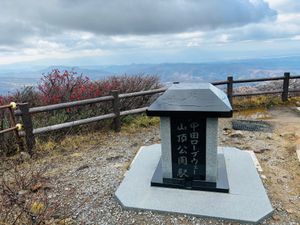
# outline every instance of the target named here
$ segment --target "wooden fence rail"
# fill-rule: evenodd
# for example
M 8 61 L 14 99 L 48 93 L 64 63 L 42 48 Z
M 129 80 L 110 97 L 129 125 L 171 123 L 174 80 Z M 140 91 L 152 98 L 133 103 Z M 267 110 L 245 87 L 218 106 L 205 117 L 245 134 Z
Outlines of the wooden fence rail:
M 296 79 L 300 79 L 300 75 L 294 76 L 290 76 L 290 72 L 286 72 L 285 74 L 284 72 L 284 76 L 278 77 L 261 78 L 251 79 L 242 79 L 234 80 L 232 76 L 228 76 L 227 81 L 222 81 L 212 82 L 212 84 L 217 85 L 227 85 L 227 95 L 230 102 L 232 105 L 232 101 L 233 97 L 250 96 L 258 95 L 271 94 L 281 94 L 282 101 L 287 101 L 290 92 L 300 92 L 300 88 L 298 89 L 289 90 L 289 86 L 290 80 Z M 233 84 L 246 83 L 260 82 L 271 81 L 280 81 L 278 80 L 283 80 L 283 85 L 281 90 L 266 91 L 262 92 L 244 93 L 233 94 Z
M 120 131 L 121 127 L 121 121 L 119 117 L 133 114 L 145 112 L 147 107 L 140 108 L 124 111 L 120 111 L 120 99 L 157 94 L 161 93 L 167 90 L 167 88 L 159 88 L 161 89 L 150 90 L 131 93 L 127 93 L 119 94 L 119 90 L 112 90 L 109 96 L 100 97 L 96 98 L 50 105 L 30 108 L 29 109 L 28 103 L 21 103 L 17 104 L 19 109 L 14 111 L 14 115 L 21 117 L 23 123 L 24 129 L 23 131 L 18 131 L 9 127 L 9 130 L 0 131 L 0 134 L 4 132 L 14 131 L 18 137 L 25 137 L 27 149 L 30 154 L 32 154 L 35 143 L 35 135 L 71 127 L 95 122 L 107 119 L 113 119 L 113 123 L 115 131 Z M 272 94 L 281 94 L 282 101 L 288 101 L 289 93 L 300 92 L 300 89 L 289 90 L 290 79 L 300 79 L 300 76 L 290 76 L 290 73 L 284 73 L 284 76 L 278 77 L 234 80 L 232 76 L 228 76 L 227 81 L 220 81 L 212 82 L 213 85 L 227 85 L 227 95 L 231 104 L 233 97 L 248 96 Z M 39 113 L 68 108 L 98 103 L 108 101 L 112 101 L 113 111 L 111 113 L 64 123 L 43 127 L 33 129 L 32 114 Z M 283 80 L 282 90 L 267 91 L 248 93 L 238 93 L 234 94 L 234 84 L 270 81 L 277 81 L 279 80 Z M 0 109 L 7 108 L 7 106 L 0 106 Z M 15 118 L 12 118 L 11 122 L 15 123 Z

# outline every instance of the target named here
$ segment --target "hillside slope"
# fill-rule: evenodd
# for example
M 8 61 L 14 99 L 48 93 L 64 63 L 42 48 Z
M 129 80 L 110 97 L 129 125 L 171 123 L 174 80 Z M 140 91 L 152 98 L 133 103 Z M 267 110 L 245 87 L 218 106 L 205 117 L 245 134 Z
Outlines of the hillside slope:
M 153 125 L 143 123 L 139 124 L 132 124 L 124 127 L 120 133 L 108 132 L 98 132 L 84 136 L 68 137 L 61 143 L 55 143 L 49 144 L 51 151 L 47 150 L 40 152 L 38 158 L 32 161 L 28 160 L 20 164 L 20 168 L 32 166 L 36 171 L 46 167 L 47 171 L 43 174 L 45 178 L 36 189 L 47 190 L 49 203 L 57 206 L 54 216 L 53 221 L 57 221 L 67 215 L 68 221 L 73 221 L 74 224 L 80 223 L 89 224 L 168 224 L 233 224 L 221 220 L 194 218 L 190 216 L 167 214 L 145 211 L 123 210 L 115 198 L 114 194 L 137 151 L 143 145 L 148 145 L 160 142 L 158 122 Z M 275 128 L 273 133 L 269 133 L 231 130 L 231 119 L 224 119 L 220 120 L 219 139 L 219 146 L 231 146 L 246 150 L 255 151 L 263 170 L 261 176 L 275 211 L 274 215 L 262 223 L 269 224 L 298 224 L 300 217 L 299 187 L 300 181 L 299 162 L 296 155 L 294 145 L 300 129 L 300 116 L 287 108 L 277 108 L 270 110 L 246 111 L 234 114 L 234 118 L 268 120 Z M 4 215 L 0 213 L 0 219 Z M 34 194 L 29 191 L 28 195 Z

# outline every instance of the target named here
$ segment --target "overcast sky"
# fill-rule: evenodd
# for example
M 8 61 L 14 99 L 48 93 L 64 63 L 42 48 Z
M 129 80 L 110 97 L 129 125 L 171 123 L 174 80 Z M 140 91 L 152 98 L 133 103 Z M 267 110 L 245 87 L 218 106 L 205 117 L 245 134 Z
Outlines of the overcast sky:
M 78 65 L 148 63 L 179 62 L 198 62 L 218 60 L 269 57 L 300 54 L 300 0 L 49 0 L 45 1 L 37 0 L 0 0 L 0 64 L 6 64 L 18 62 L 35 61 L 46 64 L 74 64 Z

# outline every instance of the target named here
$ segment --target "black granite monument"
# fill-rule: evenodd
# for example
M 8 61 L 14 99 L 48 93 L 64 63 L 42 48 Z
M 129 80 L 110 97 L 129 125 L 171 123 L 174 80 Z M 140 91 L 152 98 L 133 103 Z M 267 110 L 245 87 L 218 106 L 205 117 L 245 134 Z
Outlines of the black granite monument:
M 224 192 L 229 192 L 226 168 L 223 155 L 217 153 L 217 144 L 218 122 L 219 117 L 232 117 L 232 109 L 228 99 L 224 92 L 208 83 L 197 83 L 190 84 L 178 83 L 173 85 L 148 108 L 147 113 L 148 116 L 159 116 L 161 120 L 162 156 L 152 179 L 151 185 L 163 187 Z

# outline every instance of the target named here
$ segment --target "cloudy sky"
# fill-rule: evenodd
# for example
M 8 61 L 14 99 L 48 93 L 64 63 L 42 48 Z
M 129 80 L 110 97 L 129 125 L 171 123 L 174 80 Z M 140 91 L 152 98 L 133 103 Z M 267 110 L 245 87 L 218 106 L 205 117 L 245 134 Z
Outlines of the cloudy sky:
M 294 55 L 300 55 L 300 0 L 125 0 L 49 0 L 45 1 L 37 0 L 0 0 L 0 64 L 6 64 L 19 62 L 36 61 L 46 64 L 55 64 L 60 63 L 81 65 L 177 62 L 202 62 L 206 61 Z

